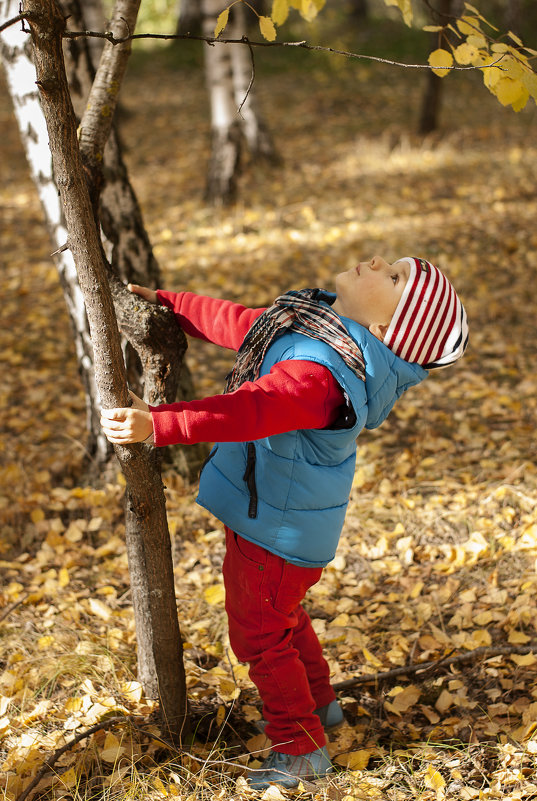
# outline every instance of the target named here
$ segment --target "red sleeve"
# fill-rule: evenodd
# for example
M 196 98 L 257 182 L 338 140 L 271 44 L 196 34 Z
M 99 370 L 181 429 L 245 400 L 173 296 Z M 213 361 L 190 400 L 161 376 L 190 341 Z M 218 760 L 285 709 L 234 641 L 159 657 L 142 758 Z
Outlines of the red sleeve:
M 252 382 L 247 382 L 232 393 L 186 402 L 150 407 L 154 426 L 154 441 L 157 446 L 180 443 L 249 441 L 292 430 L 325 428 L 337 419 L 341 405 L 345 402 L 341 388 L 328 368 L 311 361 L 301 360 L 288 360 L 277 363 L 268 374 Z
M 255 320 L 265 309 L 253 309 L 225 300 L 217 299 L 189 292 L 174 293 L 157 290 L 158 301 L 172 310 L 186 334 L 237 351 L 242 343 L 247 332 Z

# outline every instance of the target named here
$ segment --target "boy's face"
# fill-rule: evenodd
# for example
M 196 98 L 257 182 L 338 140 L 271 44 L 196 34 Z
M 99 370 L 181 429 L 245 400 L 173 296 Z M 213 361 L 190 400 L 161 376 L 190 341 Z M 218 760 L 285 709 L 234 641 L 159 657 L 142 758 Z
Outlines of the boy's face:
M 335 282 L 337 298 L 333 305 L 334 310 L 339 314 L 352 319 L 369 329 L 379 339 L 383 339 L 403 292 L 410 274 L 410 266 L 405 259 L 391 264 L 376 255 L 369 261 L 361 262 L 355 267 L 338 275 Z

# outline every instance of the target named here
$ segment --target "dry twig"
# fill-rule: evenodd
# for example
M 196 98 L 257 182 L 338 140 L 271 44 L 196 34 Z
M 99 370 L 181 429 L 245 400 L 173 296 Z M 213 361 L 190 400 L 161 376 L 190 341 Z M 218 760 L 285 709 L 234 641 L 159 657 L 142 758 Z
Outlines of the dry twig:
M 116 716 L 100 722 L 77 735 L 55 751 L 50 757 L 46 759 L 42 767 L 33 779 L 23 791 L 17 796 L 16 801 L 24 801 L 45 775 L 52 770 L 54 765 L 63 754 L 75 745 L 98 731 L 107 729 L 119 722 L 124 722 L 130 718 Z
M 408 675 L 432 674 L 440 668 L 444 668 L 454 664 L 463 664 L 480 658 L 487 659 L 495 656 L 515 654 L 525 655 L 537 650 L 537 642 L 526 646 L 518 646 L 514 645 L 493 647 L 483 646 L 468 652 L 454 656 L 448 656 L 438 660 L 402 666 L 381 673 L 367 674 L 356 676 L 333 685 L 334 690 L 338 691 L 362 684 L 378 683 L 398 677 Z

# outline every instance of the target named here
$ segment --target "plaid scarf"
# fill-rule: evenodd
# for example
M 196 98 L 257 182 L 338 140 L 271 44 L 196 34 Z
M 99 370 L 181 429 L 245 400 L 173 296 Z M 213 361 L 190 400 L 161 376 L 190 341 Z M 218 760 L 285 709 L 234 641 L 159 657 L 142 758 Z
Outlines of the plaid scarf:
M 260 315 L 251 327 L 238 351 L 235 363 L 226 380 L 225 392 L 230 392 L 236 389 L 243 383 L 258 378 L 262 362 L 269 347 L 275 339 L 287 330 L 296 331 L 314 339 L 318 339 L 326 343 L 336 350 L 348 366 L 360 379 L 365 381 L 365 368 L 362 352 L 350 335 L 337 314 L 330 308 L 320 303 L 323 293 L 321 289 L 305 289 L 297 291 L 292 290 L 276 298 L 273 304 Z

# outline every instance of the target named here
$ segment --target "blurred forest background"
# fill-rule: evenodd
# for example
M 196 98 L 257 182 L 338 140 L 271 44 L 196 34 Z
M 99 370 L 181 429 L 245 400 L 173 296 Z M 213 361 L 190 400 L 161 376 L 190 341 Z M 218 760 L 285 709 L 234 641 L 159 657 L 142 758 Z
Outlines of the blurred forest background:
M 121 97 L 119 123 L 126 159 L 167 289 L 190 290 L 261 306 L 289 287 L 332 286 L 335 274 L 378 252 L 390 260 L 406 255 L 424 256 L 446 270 L 467 306 L 471 344 L 463 362 L 408 392 L 380 429 L 360 436 L 356 478 L 340 550 L 309 598 L 309 610 L 326 649 L 337 684 L 358 676 L 363 681 L 338 692 L 349 722 L 331 738 L 330 753 L 343 770 L 311 794 L 324 799 L 532 798 L 536 797 L 537 659 L 537 531 L 535 278 L 537 271 L 537 116 L 533 101 L 518 115 L 489 95 L 476 71 L 455 72 L 443 81 L 438 128 L 425 135 L 418 130 L 427 72 L 284 47 L 255 50 L 255 93 L 281 160 L 276 166 L 244 154 L 233 206 L 209 205 L 204 198 L 210 150 L 210 123 L 201 42 L 181 41 L 136 45 Z M 248 798 L 239 766 L 256 761 L 267 744 L 253 727 L 261 712 L 251 683 L 228 649 L 220 573 L 224 543 L 217 522 L 194 504 L 196 487 L 169 470 L 165 480 L 189 692 L 198 736 L 187 757 L 163 751 L 151 722 L 152 707 L 136 680 L 135 640 L 125 553 L 121 477 L 85 484 L 85 410 L 70 328 L 36 191 L 30 180 L 6 88 L 0 82 L 0 206 L 2 221 L 0 516 L 0 786 L 6 799 L 16 799 L 52 751 L 107 716 L 123 719 L 68 748 L 34 790 L 48 798 Z M 350 17 L 350 5 L 333 1 L 310 26 L 292 19 L 280 36 L 411 63 L 426 63 L 431 38 L 369 0 L 366 16 Z M 190 342 L 187 358 L 199 396 L 219 392 L 233 356 L 203 343 Z M 496 25 L 515 29 L 529 46 L 537 47 L 537 15 L 534 2 L 495 1 L 482 10 Z M 178 20 L 173 2 L 143 2 L 139 30 L 172 33 Z M 379 679 L 385 671 L 433 662 L 421 675 L 411 670 Z

